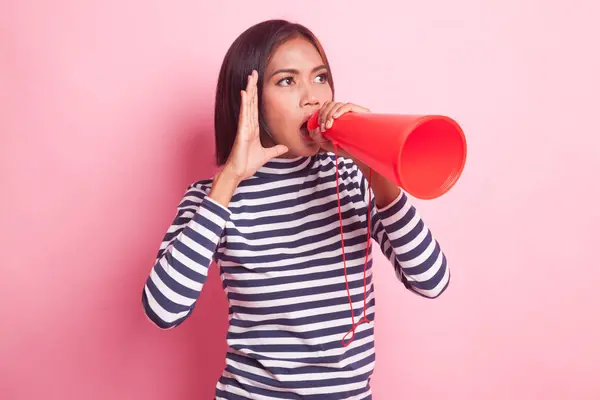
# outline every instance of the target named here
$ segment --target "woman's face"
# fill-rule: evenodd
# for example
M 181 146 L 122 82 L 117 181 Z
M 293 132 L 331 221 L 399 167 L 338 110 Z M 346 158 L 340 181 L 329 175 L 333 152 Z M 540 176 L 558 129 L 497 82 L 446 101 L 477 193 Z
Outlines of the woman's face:
M 289 151 L 284 157 L 312 156 L 320 151 L 320 145 L 309 138 L 306 122 L 311 115 L 320 109 L 324 102 L 332 100 L 332 91 L 328 80 L 329 72 L 317 50 L 310 41 L 304 38 L 294 38 L 282 44 L 276 49 L 266 67 L 264 77 L 261 101 L 263 114 L 269 132 L 263 135 L 263 145 L 268 146 L 275 144 L 281 144 L 287 146 Z

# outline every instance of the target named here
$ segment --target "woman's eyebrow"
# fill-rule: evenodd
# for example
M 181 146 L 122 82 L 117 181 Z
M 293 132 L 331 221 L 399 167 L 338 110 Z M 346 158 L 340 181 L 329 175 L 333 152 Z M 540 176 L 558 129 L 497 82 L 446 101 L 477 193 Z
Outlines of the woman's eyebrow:
M 273 72 L 270 77 L 272 77 L 278 74 L 285 73 L 295 74 L 299 74 L 300 73 L 297 69 L 289 68 L 282 68 L 284 69 L 279 69 Z M 312 69 L 311 73 L 313 73 L 319 70 L 328 68 L 324 65 L 320 65 Z

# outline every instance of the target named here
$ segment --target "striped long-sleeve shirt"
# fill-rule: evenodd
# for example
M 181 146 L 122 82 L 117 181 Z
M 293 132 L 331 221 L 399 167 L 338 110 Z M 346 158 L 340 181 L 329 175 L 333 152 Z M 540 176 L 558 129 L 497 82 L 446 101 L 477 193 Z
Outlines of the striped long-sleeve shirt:
M 177 214 L 160 247 L 156 262 L 143 289 L 142 300 L 147 315 L 159 328 L 168 329 L 181 324 L 190 314 L 206 280 L 209 267 L 219 268 L 229 305 L 228 348 L 225 367 L 216 387 L 216 398 L 229 400 L 248 399 L 371 399 L 370 380 L 375 364 L 374 342 L 375 294 L 372 279 L 372 256 L 370 250 L 365 270 L 366 251 L 371 249 L 371 240 L 367 240 L 369 191 L 367 181 L 355 163 L 341 157 L 337 159 L 339 174 L 336 179 L 336 156 L 330 153 L 309 157 L 271 160 L 254 175 L 240 184 L 227 208 L 207 197 L 213 180 L 199 181 L 188 188 L 177 210 Z M 435 298 L 447 288 L 450 277 L 445 255 L 404 192 L 384 208 L 378 209 L 371 191 L 371 236 L 379 245 L 405 287 L 425 297 Z M 370 322 L 357 325 L 350 345 L 342 345 L 342 338 L 354 327 L 350 304 L 353 310 L 355 323 L 365 314 Z M 343 229 L 340 233 L 340 211 Z

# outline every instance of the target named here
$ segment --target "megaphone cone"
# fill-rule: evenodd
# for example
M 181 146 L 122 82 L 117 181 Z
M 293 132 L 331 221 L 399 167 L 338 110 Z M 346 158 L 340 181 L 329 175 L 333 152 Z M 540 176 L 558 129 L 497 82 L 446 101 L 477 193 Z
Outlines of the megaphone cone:
M 331 128 L 322 133 L 323 136 L 399 186 L 408 193 L 419 199 L 432 199 L 441 196 L 450 190 L 458 180 L 464 168 L 467 152 L 465 135 L 458 123 L 449 117 L 438 115 L 405 115 L 350 112 L 342 115 L 335 120 Z M 310 131 L 318 126 L 318 111 L 309 120 L 307 126 Z

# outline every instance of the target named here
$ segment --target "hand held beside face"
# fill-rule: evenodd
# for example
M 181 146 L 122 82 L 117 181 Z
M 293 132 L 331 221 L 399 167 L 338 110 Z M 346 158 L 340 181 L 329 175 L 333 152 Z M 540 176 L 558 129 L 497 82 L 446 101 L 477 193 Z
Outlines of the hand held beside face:
M 258 169 L 271 159 L 280 156 L 288 151 L 286 146 L 278 145 L 268 148 L 263 147 L 260 138 L 257 85 L 258 75 L 254 70 L 249 77 L 246 89 L 240 92 L 241 102 L 237 133 L 231 153 L 221 172 L 215 178 L 211 192 L 209 196 L 224 206 L 228 205 L 238 185 L 245 179 L 255 174 Z
M 237 134 L 230 157 L 227 162 L 224 169 L 228 171 L 231 176 L 235 177 L 241 181 L 251 176 L 261 167 L 271 159 L 280 156 L 288 151 L 287 147 L 282 145 L 278 145 L 268 148 L 262 146 L 260 135 L 258 109 L 257 72 L 253 71 L 252 75 L 249 75 L 247 89 L 241 92 L 241 103 Z

